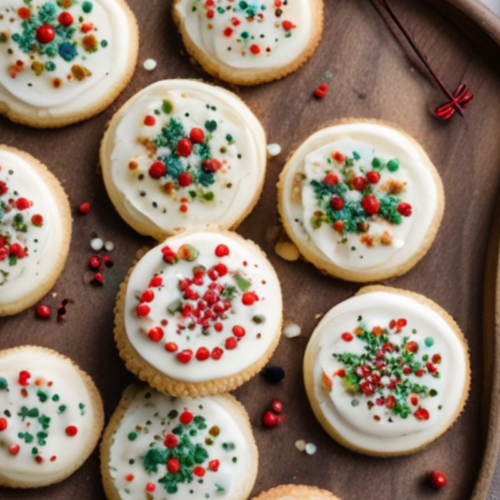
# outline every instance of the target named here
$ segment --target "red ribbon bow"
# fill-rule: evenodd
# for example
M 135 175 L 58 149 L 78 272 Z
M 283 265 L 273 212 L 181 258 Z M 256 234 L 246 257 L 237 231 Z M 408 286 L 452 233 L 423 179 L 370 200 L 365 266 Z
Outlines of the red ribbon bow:
M 474 96 L 472 92 L 468 88 L 465 84 L 460 84 L 455 92 L 452 97 L 451 101 L 436 108 L 434 112 L 435 116 L 443 120 L 447 120 L 453 116 L 457 110 L 461 116 L 464 116 L 463 110 L 467 107 Z

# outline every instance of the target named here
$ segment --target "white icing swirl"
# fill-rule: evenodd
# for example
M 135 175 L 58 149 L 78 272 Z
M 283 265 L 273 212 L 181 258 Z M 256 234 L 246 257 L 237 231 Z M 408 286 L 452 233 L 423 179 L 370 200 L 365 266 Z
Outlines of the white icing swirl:
M 2 64 L 0 70 L 0 103 L 18 113 L 35 115 L 39 119 L 66 117 L 81 113 L 105 97 L 111 90 L 120 85 L 128 70 L 133 37 L 131 31 L 130 13 L 124 11 L 124 4 L 113 0 L 67 1 L 67 7 L 58 6 L 57 2 L 48 0 L 32 0 L 28 6 L 21 0 L 9 0 L 8 5 L 0 6 L 0 60 Z M 42 44 L 38 31 L 42 25 L 56 30 Z M 28 23 L 29 29 L 23 29 L 23 23 Z
M 134 396 L 113 435 L 109 456 L 110 475 L 119 498 L 123 500 L 141 498 L 148 494 L 149 500 L 160 500 L 166 498 L 192 499 L 211 498 L 229 500 L 240 497 L 236 493 L 254 469 L 251 457 L 255 453 L 245 435 L 249 432 L 242 428 L 242 422 L 234 417 L 233 410 L 221 396 L 195 399 L 176 399 L 145 387 Z M 166 435 L 175 436 L 174 441 L 180 441 L 186 435 L 192 446 L 206 451 L 200 455 L 198 462 L 188 465 L 180 461 L 191 478 L 183 482 L 179 473 L 170 473 L 171 482 L 159 482 L 167 476 L 168 452 L 176 456 L 176 445 L 169 448 L 163 443 Z M 164 455 L 167 460 L 148 472 L 145 466 L 152 463 L 146 453 L 157 449 L 159 456 Z M 180 423 L 181 415 L 186 412 L 190 413 L 194 419 L 187 425 Z M 176 491 L 167 491 L 174 483 Z
M 315 410 L 344 439 L 359 449 L 379 453 L 399 453 L 417 448 L 434 439 L 446 430 L 453 422 L 460 410 L 468 390 L 469 378 L 468 360 L 463 342 L 447 321 L 431 307 L 403 294 L 386 291 L 372 291 L 349 299 L 331 309 L 316 328 L 307 347 L 304 363 L 307 392 Z M 377 347 L 378 360 L 384 364 L 356 382 L 359 388 L 353 388 L 349 373 L 349 363 L 338 357 L 349 353 L 356 356 L 366 355 L 367 342 L 357 336 L 355 329 L 359 326 L 370 333 L 376 326 L 384 330 L 384 347 Z M 398 396 L 399 390 L 403 395 L 401 380 L 411 388 L 406 396 Z M 407 360 L 390 369 L 392 360 L 398 360 Z M 402 405 L 402 410 L 395 408 L 394 403 Z M 426 387 L 421 393 L 416 385 Z M 371 366 L 372 362 L 364 361 L 364 366 Z M 403 319 L 401 327 L 394 324 Z M 396 372 L 396 368 L 409 371 Z M 408 355 L 416 348 L 414 356 Z
M 407 137 L 396 130 L 384 125 L 369 123 L 349 123 L 329 127 L 314 134 L 301 145 L 289 161 L 281 195 L 282 216 L 292 239 L 300 246 L 306 247 L 313 257 L 341 269 L 358 273 L 367 282 L 371 276 L 389 273 L 413 259 L 440 220 L 436 214 L 442 210 L 442 187 L 429 160 L 421 148 Z M 365 196 L 376 196 L 381 204 L 383 199 L 394 198 L 392 212 L 399 219 L 399 223 L 393 223 L 380 212 L 376 215 L 367 217 L 368 232 L 334 230 L 333 223 L 318 221 L 325 213 L 325 207 L 318 200 L 316 190 L 312 183 L 321 183 L 329 173 L 335 174 L 341 183 L 347 181 L 347 191 L 342 193 L 344 208 L 350 201 L 360 205 Z M 350 183 L 354 177 L 364 177 L 365 189 L 356 190 Z M 399 203 L 410 204 L 410 210 L 402 216 L 399 210 Z M 346 158 L 350 165 L 334 159 L 336 153 Z M 399 164 L 398 168 L 389 169 L 386 165 L 392 161 Z M 376 169 L 371 163 L 379 159 L 383 167 Z M 375 182 L 368 181 L 368 172 L 375 176 Z
M 219 61 L 232 68 L 238 69 L 259 69 L 278 68 L 290 64 L 302 53 L 309 43 L 313 30 L 322 28 L 313 24 L 315 3 L 310 0 L 289 0 L 276 7 L 276 0 L 252 0 L 229 3 L 225 0 L 216 0 L 212 3 L 199 0 L 179 0 L 175 8 L 182 21 L 187 34 L 196 47 L 213 60 Z
M 62 475 L 83 460 L 85 452 L 89 449 L 89 439 L 94 435 L 96 442 L 98 434 L 96 430 L 96 412 L 89 392 L 81 377 L 69 360 L 42 351 L 38 348 L 26 349 L 0 355 L 0 475 L 25 486 L 44 484 L 60 479 Z M 69 429 L 77 430 L 75 435 Z M 23 378 L 26 371 L 29 375 Z
M 67 208 L 59 206 L 51 190 L 37 171 L 23 158 L 12 152 L 0 149 L 0 182 L 4 183 L 0 190 L 7 189 L 5 193 L 0 195 L 0 203 L 2 214 L 0 221 L 0 304 L 9 304 L 17 301 L 34 292 L 46 282 L 60 264 L 59 259 L 65 230 L 60 210 Z M 9 255 L 9 240 L 11 244 L 18 244 L 24 251 L 25 257 L 15 259 L 15 255 Z M 18 210 L 15 203 L 21 198 L 27 200 L 31 206 Z M 36 216 L 40 215 L 43 221 L 40 226 L 32 222 L 38 222 Z M 6 207 L 10 211 L 4 213 Z
M 139 355 L 158 370 L 173 379 L 186 382 L 202 382 L 230 376 L 242 371 L 256 362 L 265 354 L 279 333 L 282 315 L 282 302 L 280 286 L 274 270 L 263 254 L 253 244 L 233 237 L 228 233 L 202 231 L 173 237 L 146 254 L 138 263 L 132 272 L 127 288 L 124 309 L 126 335 Z M 162 249 L 168 246 L 176 253 L 184 245 L 190 245 L 200 253 L 193 261 L 180 260 L 173 266 L 163 260 Z M 193 280 L 195 268 L 204 267 L 206 271 L 199 284 L 191 283 L 188 287 L 197 295 L 192 299 L 186 299 L 184 280 Z M 150 310 L 146 316 L 140 318 L 137 311 L 138 304 L 145 302 L 140 298 L 144 290 L 151 290 L 155 298 L 146 304 Z M 161 327 L 162 335 L 157 343 L 148 336 L 150 329 Z M 215 252 L 218 245 L 226 245 L 229 250 L 229 256 L 217 257 Z M 192 355 L 186 364 L 178 360 L 178 354 L 191 349 Z M 225 266 L 226 272 L 211 278 L 212 269 L 219 264 Z M 160 288 L 148 285 L 155 274 L 161 276 L 162 284 Z M 210 355 L 207 359 L 197 359 L 199 348 L 205 348 Z M 205 294 L 215 282 L 212 299 Z M 251 304 L 244 305 L 245 290 L 249 295 Z M 174 342 L 176 349 L 170 352 L 166 350 L 169 344 Z M 214 350 L 219 351 L 220 356 L 213 356 Z
M 105 182 L 109 195 L 122 216 L 139 231 L 151 235 L 168 235 L 190 225 L 215 222 L 223 228 L 229 228 L 241 220 L 255 202 L 261 192 L 266 166 L 266 142 L 264 130 L 249 108 L 233 94 L 221 88 L 190 80 L 166 80 L 151 85 L 132 98 L 115 117 L 103 141 L 101 155 Z M 173 129 L 175 124 L 180 125 L 185 139 L 189 138 L 191 130 L 199 130 L 209 151 L 201 153 L 201 145 L 191 142 L 194 151 L 187 157 L 178 157 L 171 144 L 155 147 L 153 141 L 164 140 L 166 136 L 161 130 Z M 203 174 L 203 156 L 217 159 L 222 167 L 210 178 Z M 169 161 L 176 162 L 179 168 L 192 174 L 189 186 L 180 186 L 178 173 Z M 149 175 L 150 165 L 159 160 L 166 164 L 165 174 L 158 178 Z M 144 123 L 147 116 L 154 119 L 154 125 L 149 126 Z M 166 192 L 164 187 L 169 181 L 172 187 Z

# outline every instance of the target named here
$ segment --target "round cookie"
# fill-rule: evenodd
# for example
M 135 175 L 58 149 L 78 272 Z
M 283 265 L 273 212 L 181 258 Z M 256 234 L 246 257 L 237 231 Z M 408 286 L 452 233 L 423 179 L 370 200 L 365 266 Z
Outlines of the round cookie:
M 146 497 L 150 500 L 160 500 L 164 498 L 190 498 L 200 500 L 213 497 L 222 500 L 247 500 L 256 479 L 258 464 L 258 453 L 248 416 L 243 406 L 230 393 L 197 399 L 178 399 L 156 392 L 148 387 L 130 386 L 126 391 L 105 432 L 101 446 L 101 467 L 104 487 L 108 500 L 123 500 Z
M 237 85 L 254 85 L 282 78 L 299 69 L 313 54 L 321 39 L 323 28 L 323 0 L 296 0 L 292 1 L 266 0 L 228 3 L 221 0 L 212 0 L 204 2 L 200 0 L 175 0 L 173 4 L 173 18 L 178 27 L 187 51 L 197 60 L 204 70 L 216 77 Z
M 15 314 L 33 305 L 50 291 L 62 272 L 69 250 L 72 223 L 69 204 L 66 194 L 56 178 L 44 165 L 30 155 L 10 147 L 0 145 L 0 316 Z
M 417 451 L 436 439 L 449 429 L 463 410 L 470 389 L 470 364 L 466 342 L 458 326 L 446 311 L 429 299 L 419 294 L 382 286 L 364 287 L 356 296 L 337 305 L 326 314 L 315 330 L 307 347 L 304 359 L 304 377 L 307 393 L 315 415 L 326 431 L 341 444 L 357 452 L 378 456 L 392 456 L 409 454 Z
M 126 86 L 132 77 L 136 64 L 138 49 L 138 27 L 134 16 L 124 0 L 29 0 L 13 0 L 0 7 L 0 111 L 13 121 L 40 128 L 60 127 L 89 118 L 107 108 Z
M 314 487 L 299 485 L 282 485 L 262 493 L 257 497 L 252 500 L 340 500 L 336 496 L 325 490 Z
M 423 149 L 411 138 L 399 130 L 379 122 L 346 120 L 321 130 L 309 137 L 289 158 L 278 183 L 278 207 L 285 230 L 304 258 L 326 273 L 349 281 L 366 282 L 377 281 L 405 274 L 425 255 L 435 239 L 444 212 L 444 192 L 439 175 Z
M 159 390 L 178 397 L 197 397 L 234 390 L 259 372 L 273 353 L 279 341 L 282 321 L 282 299 L 279 281 L 273 268 L 258 246 L 234 233 L 213 228 L 204 228 L 199 230 L 192 230 L 170 238 L 144 255 L 131 270 L 120 289 L 115 310 L 115 337 L 120 353 L 128 368 L 140 378 Z
M 0 351 L 0 486 L 27 488 L 45 486 L 59 482 L 68 477 L 82 465 L 96 446 L 104 424 L 104 416 L 101 398 L 91 378 L 67 358 L 52 350 L 35 346 L 25 346 Z
M 110 198 L 123 219 L 140 233 L 152 236 L 160 241 L 190 225 L 215 223 L 223 228 L 235 228 L 248 214 L 257 202 L 262 190 L 266 168 L 266 136 L 261 124 L 249 108 L 234 94 L 222 88 L 196 81 L 179 79 L 161 81 L 147 87 L 130 99 L 113 117 L 102 141 L 100 158 L 105 184 Z

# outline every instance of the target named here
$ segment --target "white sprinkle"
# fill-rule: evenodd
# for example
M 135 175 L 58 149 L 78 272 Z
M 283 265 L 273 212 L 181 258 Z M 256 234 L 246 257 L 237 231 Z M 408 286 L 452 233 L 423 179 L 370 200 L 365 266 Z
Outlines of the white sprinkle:
M 157 62 L 153 59 L 147 59 L 146 61 L 145 59 L 143 66 L 145 70 L 149 71 L 153 71 L 157 66 Z
M 267 145 L 267 153 L 271 156 L 277 156 L 281 153 L 282 149 L 280 145 L 275 143 Z
M 312 443 L 307 443 L 305 447 L 305 451 L 308 455 L 312 455 L 316 453 L 317 449 L 316 445 Z
M 295 444 L 296 448 L 301 452 L 305 451 L 306 447 L 306 442 L 303 440 L 297 440 Z
M 95 251 L 98 251 L 102 249 L 104 244 L 102 239 L 100 238 L 93 238 L 90 243 L 91 248 Z
M 114 248 L 114 243 L 110 241 L 109 241 L 104 244 L 105 251 L 111 252 Z
M 299 325 L 293 324 L 288 324 L 283 330 L 283 335 L 288 338 L 293 338 L 298 337 L 301 333 L 301 328 Z

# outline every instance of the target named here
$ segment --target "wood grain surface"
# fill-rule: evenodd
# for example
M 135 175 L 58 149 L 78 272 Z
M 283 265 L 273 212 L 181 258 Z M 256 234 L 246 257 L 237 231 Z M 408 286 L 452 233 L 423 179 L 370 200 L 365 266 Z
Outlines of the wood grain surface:
M 267 129 L 269 141 L 281 144 L 284 153 L 270 161 L 263 198 L 238 232 L 260 244 L 272 260 L 283 283 L 286 319 L 298 323 L 304 332 L 298 339 L 282 339 L 272 362 L 286 368 L 286 379 L 277 387 L 268 385 L 258 376 L 235 393 L 249 411 L 260 452 L 260 468 L 254 494 L 282 483 L 306 483 L 330 490 L 343 499 L 469 499 L 478 480 L 489 416 L 490 388 L 483 385 L 483 351 L 492 347 L 482 339 L 483 275 L 492 218 L 500 180 L 500 71 L 498 60 L 478 51 L 459 29 L 426 3 L 412 0 L 392 0 L 392 4 L 447 84 L 454 88 L 464 80 L 476 95 L 463 120 L 456 117 L 448 123 L 441 123 L 429 112 L 443 97 L 410 67 L 404 55 L 367 0 L 326 0 L 325 35 L 317 53 L 302 70 L 282 81 L 247 89 L 233 89 L 252 107 Z M 422 143 L 443 177 L 447 203 L 443 224 L 433 247 L 423 261 L 409 273 L 390 284 L 426 295 L 448 310 L 462 327 L 470 346 L 473 373 L 472 392 L 464 413 L 449 432 L 422 451 L 411 456 L 392 459 L 376 459 L 352 453 L 333 442 L 315 420 L 304 391 L 301 370 L 302 357 L 308 339 L 317 322 L 316 316 L 357 292 L 358 286 L 324 277 L 305 262 L 287 263 L 276 256 L 265 234 L 278 225 L 275 185 L 287 154 L 306 137 L 327 122 L 343 117 L 379 118 L 399 126 Z M 47 164 L 65 185 L 73 207 L 90 200 L 93 210 L 86 216 L 74 215 L 74 232 L 68 265 L 47 302 L 56 308 L 64 298 L 72 299 L 64 323 L 37 321 L 32 310 L 0 321 L 0 349 L 30 342 L 53 348 L 68 356 L 93 376 L 104 398 L 107 417 L 114 410 L 126 385 L 134 380 L 120 360 L 112 337 L 114 300 L 118 288 L 137 250 L 149 241 L 133 232 L 117 215 L 106 194 L 97 166 L 99 144 L 105 125 L 119 106 L 145 85 L 164 78 L 191 77 L 214 81 L 191 66 L 170 18 L 171 0 L 128 0 L 141 25 L 140 62 L 132 82 L 114 105 L 93 120 L 60 130 L 31 130 L 0 118 L 0 142 L 26 150 Z M 1 500 L 104 500 L 97 453 L 66 482 L 40 490 L 0 490 Z M 114 241 L 113 268 L 105 272 L 105 287 L 95 288 L 88 284 L 89 240 L 94 230 L 102 239 Z M 277 396 L 286 404 L 287 421 L 280 427 L 269 431 L 259 424 L 265 407 Z M 435 468 L 447 473 L 450 484 L 438 493 L 430 488 L 426 475 Z M 318 452 L 311 457 L 301 453 L 293 445 L 298 438 L 317 444 Z M 330 93 L 322 102 L 314 99 L 311 92 L 323 81 L 330 84 Z M 141 67 L 147 57 L 158 60 L 158 68 L 150 74 Z M 486 476 L 474 498 L 485 499 L 489 481 Z

